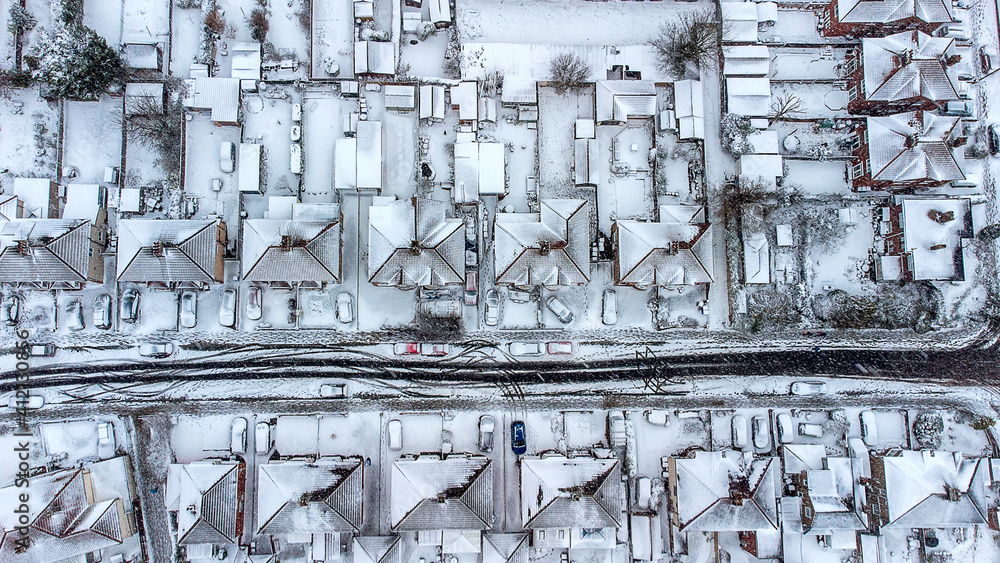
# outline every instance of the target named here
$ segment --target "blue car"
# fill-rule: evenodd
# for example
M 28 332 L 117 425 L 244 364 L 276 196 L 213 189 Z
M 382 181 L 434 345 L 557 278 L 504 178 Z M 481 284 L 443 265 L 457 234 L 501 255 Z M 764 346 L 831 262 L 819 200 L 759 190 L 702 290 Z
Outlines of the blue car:
M 512 450 L 515 455 L 522 455 L 526 453 L 525 426 L 523 421 L 514 421 L 511 425 L 511 444 Z

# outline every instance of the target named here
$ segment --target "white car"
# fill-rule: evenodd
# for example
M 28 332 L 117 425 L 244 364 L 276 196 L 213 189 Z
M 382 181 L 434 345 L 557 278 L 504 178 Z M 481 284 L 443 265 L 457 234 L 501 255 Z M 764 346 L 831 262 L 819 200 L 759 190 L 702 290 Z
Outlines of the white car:
M 778 441 L 783 444 L 786 444 L 792 442 L 794 438 L 794 430 L 790 416 L 788 413 L 779 413 L 776 418 Z
M 10 395 L 8 402 L 8 406 L 10 409 L 17 410 L 18 408 L 32 410 L 40 409 L 44 404 L 44 397 L 41 395 L 29 394 L 26 396 L 18 397 L 17 393 Z
M 549 355 L 565 355 L 572 354 L 573 348 L 571 342 L 563 341 L 551 342 L 547 343 L 546 350 Z
M 822 424 L 808 423 L 798 423 L 798 435 L 816 438 L 821 438 L 824 432 Z
M 799 381 L 792 384 L 790 388 L 790 393 L 794 395 L 813 395 L 826 393 L 827 387 L 826 383 L 813 381 Z
M 546 301 L 546 305 L 556 316 L 561 323 L 566 324 L 572 321 L 574 317 L 572 311 L 560 300 L 555 296 L 550 296 Z
M 513 342 L 509 344 L 509 351 L 512 356 L 541 356 L 543 352 L 542 344 L 538 342 Z
M 337 305 L 336 312 L 338 320 L 342 323 L 347 324 L 351 323 L 354 319 L 353 304 L 352 296 L 349 293 L 343 292 L 337 296 Z
M 732 419 L 731 423 L 732 429 L 732 433 L 733 447 L 737 449 L 744 449 L 747 445 L 747 421 L 745 417 L 741 415 L 735 415 Z
M 100 294 L 95 299 L 93 313 L 93 323 L 97 328 L 106 330 L 110 328 L 112 323 L 112 305 L 110 295 L 106 294 Z
M 387 427 L 388 448 L 392 451 L 398 451 L 402 449 L 402 423 L 397 419 L 393 419 L 388 422 Z
M 244 417 L 238 417 L 233 421 L 231 436 L 231 452 L 234 454 L 242 454 L 246 453 L 246 435 L 248 426 L 247 421 Z
M 191 328 L 195 327 L 197 320 L 197 294 L 193 291 L 188 290 L 181 293 L 180 300 L 180 321 L 182 326 L 186 328 Z
M 139 356 L 155 358 L 166 358 L 173 354 L 174 346 L 170 341 L 165 343 L 144 343 L 139 346 Z
M 251 285 L 248 290 L 247 305 L 247 317 L 251 320 L 260 320 L 262 317 L 262 295 L 263 291 L 261 287 L 257 285 Z
M 495 289 L 491 289 L 486 293 L 485 300 L 485 309 L 484 314 L 485 324 L 488 326 L 495 326 L 498 324 L 500 316 L 500 299 L 499 292 Z
M 226 289 L 223 295 L 222 301 L 219 312 L 219 321 L 222 326 L 233 328 L 236 323 L 236 308 L 237 294 L 235 289 Z
M 484 415 L 480 417 L 479 428 L 479 449 L 484 452 L 490 452 L 493 448 L 495 428 L 495 419 L 490 415 Z
M 109 422 L 98 423 L 98 441 L 99 445 L 109 445 L 113 448 L 115 446 L 114 431 L 113 425 Z
M 72 331 L 79 331 L 85 328 L 83 316 L 83 309 L 80 299 L 73 299 L 68 304 L 66 310 L 66 326 Z
M 770 444 L 769 429 L 766 417 L 762 416 L 754 416 L 751 422 L 752 426 L 752 438 L 754 447 L 760 450 L 768 448 Z
M 266 422 L 262 421 L 257 423 L 255 429 L 255 450 L 257 454 L 265 454 L 269 452 L 271 448 L 271 440 L 270 425 Z
M 223 172 L 228 173 L 234 172 L 235 168 L 235 146 L 233 142 L 225 141 L 220 144 L 220 167 Z
M 871 410 L 865 410 L 860 413 L 860 429 L 862 438 L 865 444 L 869 446 L 874 446 L 878 441 L 878 433 L 875 415 Z
M 613 290 L 608 289 L 603 292 L 602 305 L 602 322 L 606 325 L 614 325 L 617 321 L 617 293 Z

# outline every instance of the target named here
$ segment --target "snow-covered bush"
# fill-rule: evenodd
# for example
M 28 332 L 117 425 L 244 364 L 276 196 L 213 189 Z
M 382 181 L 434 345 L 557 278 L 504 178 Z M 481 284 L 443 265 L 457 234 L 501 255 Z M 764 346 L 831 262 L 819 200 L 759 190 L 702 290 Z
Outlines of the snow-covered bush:
M 636 445 L 636 439 L 634 422 L 630 419 L 626 417 L 624 424 L 626 441 L 625 446 L 625 452 L 624 469 L 628 478 L 634 478 L 637 474 L 638 463 Z
M 33 56 L 37 59 L 37 68 L 33 74 L 34 78 L 46 84 L 57 97 L 72 99 L 93 99 L 103 92 L 112 84 L 122 78 L 124 70 L 122 60 L 116 51 L 110 48 L 105 40 L 91 29 L 79 24 L 73 24 L 65 26 L 59 26 L 55 32 L 42 37 L 36 46 Z
M 16 35 L 19 33 L 25 33 L 31 30 L 36 26 L 37 22 L 36 18 L 25 8 L 20 5 L 15 3 L 11 7 L 9 11 L 8 28 L 11 34 Z
M 424 41 L 433 35 L 435 35 L 437 31 L 437 28 L 432 22 L 426 21 L 421 23 L 417 30 L 417 37 L 420 41 Z
M 368 28 L 363 28 L 360 34 L 360 38 L 367 41 L 386 42 L 391 40 L 391 35 L 389 31 L 385 30 L 379 30 Z
M 76 24 L 82 22 L 83 12 L 83 0 L 50 0 L 50 9 L 53 21 L 66 25 Z
M 200 8 L 202 5 L 202 0 L 177 0 L 176 3 L 177 8 L 184 9 Z
M 941 435 L 944 429 L 943 419 L 940 413 L 936 412 L 926 412 L 917 416 L 913 424 L 913 432 L 918 444 L 922 448 L 936 448 L 940 446 L 941 439 Z
M 248 24 L 251 31 L 251 38 L 255 41 L 263 43 L 266 39 L 267 34 L 269 30 L 269 23 L 268 16 L 265 10 L 261 8 L 254 8 L 251 13 L 248 19 Z
M 721 122 L 721 142 L 724 149 L 734 156 L 741 156 L 748 153 L 751 148 L 746 138 L 756 131 L 747 116 L 740 115 L 729 113 L 723 115 Z

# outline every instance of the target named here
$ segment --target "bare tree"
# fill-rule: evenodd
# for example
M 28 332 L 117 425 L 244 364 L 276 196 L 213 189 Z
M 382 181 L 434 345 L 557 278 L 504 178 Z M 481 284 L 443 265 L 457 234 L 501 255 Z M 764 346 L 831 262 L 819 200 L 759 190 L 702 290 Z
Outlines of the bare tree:
M 771 119 L 775 120 L 788 119 L 805 113 L 803 102 L 798 96 L 790 93 L 786 93 L 777 97 L 774 104 L 772 104 L 771 109 L 772 114 Z
M 557 92 L 564 93 L 568 90 L 580 88 L 586 83 L 591 71 L 590 67 L 580 58 L 576 55 L 571 53 L 563 53 L 554 58 L 550 64 L 550 69 L 552 76 L 552 82 Z
M 204 22 L 206 27 L 213 33 L 220 36 L 226 29 L 226 21 L 225 17 L 220 10 L 216 8 L 207 14 Z
M 722 186 L 719 193 L 720 214 L 727 226 L 738 226 L 741 230 L 743 218 L 765 219 L 769 214 L 773 206 L 774 195 L 769 184 L 761 178 L 751 179 L 742 177 L 727 180 Z
M 180 163 L 180 149 L 182 137 L 183 108 L 179 99 L 173 99 L 165 105 L 160 98 L 143 96 L 130 99 L 126 107 L 126 113 L 120 118 L 128 139 L 157 152 L 161 166 L 168 172 L 178 172 Z
M 712 63 L 718 60 L 721 49 L 722 24 L 717 20 L 714 8 L 708 8 L 698 11 L 681 13 L 676 20 L 664 23 L 660 28 L 658 35 L 651 43 L 656 52 L 659 65 L 662 70 L 678 78 L 683 77 L 688 64 L 693 64 L 700 69 L 712 68 Z

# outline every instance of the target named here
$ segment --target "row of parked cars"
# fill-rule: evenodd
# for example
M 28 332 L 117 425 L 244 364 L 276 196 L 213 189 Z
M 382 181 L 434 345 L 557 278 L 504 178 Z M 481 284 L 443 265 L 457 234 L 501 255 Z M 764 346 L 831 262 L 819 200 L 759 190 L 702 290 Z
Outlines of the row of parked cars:
M 776 433 L 777 440 L 781 444 L 788 444 L 795 440 L 796 435 L 811 438 L 822 438 L 824 431 L 823 425 L 814 423 L 799 423 L 796 427 L 792 421 L 789 413 L 780 413 L 775 417 Z M 749 425 L 750 439 L 754 448 L 758 450 L 768 449 L 770 445 L 770 426 L 767 417 L 761 415 L 752 417 Z M 872 411 L 861 411 L 860 418 L 861 437 L 867 446 L 875 446 L 878 440 L 878 434 L 875 417 Z M 739 450 L 748 447 L 748 428 L 746 416 L 737 415 L 732 418 L 731 423 L 733 446 Z
M 245 417 L 237 417 L 233 422 L 231 434 L 231 453 L 238 455 L 243 455 L 247 453 L 247 439 L 248 423 Z M 271 434 L 271 426 L 269 422 L 265 421 L 261 421 L 255 425 L 254 436 L 254 452 L 259 455 L 267 454 L 271 449 L 273 445 Z
M 493 451 L 496 426 L 494 417 L 490 415 L 482 415 L 479 421 L 479 433 L 478 446 L 481 451 L 487 453 Z M 399 451 L 403 448 L 402 423 L 399 419 L 391 419 L 386 426 L 386 438 L 389 451 Z M 511 423 L 511 444 L 512 452 L 516 455 L 523 455 L 526 451 L 525 425 L 523 421 L 516 420 Z
M 501 299 L 499 291 L 495 289 L 491 289 L 485 294 L 484 321 L 487 326 L 496 326 L 499 322 L 501 311 Z M 606 325 L 613 325 L 617 323 L 617 295 L 615 290 L 604 290 L 602 297 L 602 322 Z M 557 318 L 562 324 L 569 324 L 574 318 L 574 314 L 564 302 L 556 296 L 550 296 L 545 301 L 546 306 Z M 508 298 L 515 302 L 528 302 L 531 298 L 529 293 L 518 291 L 510 291 Z

